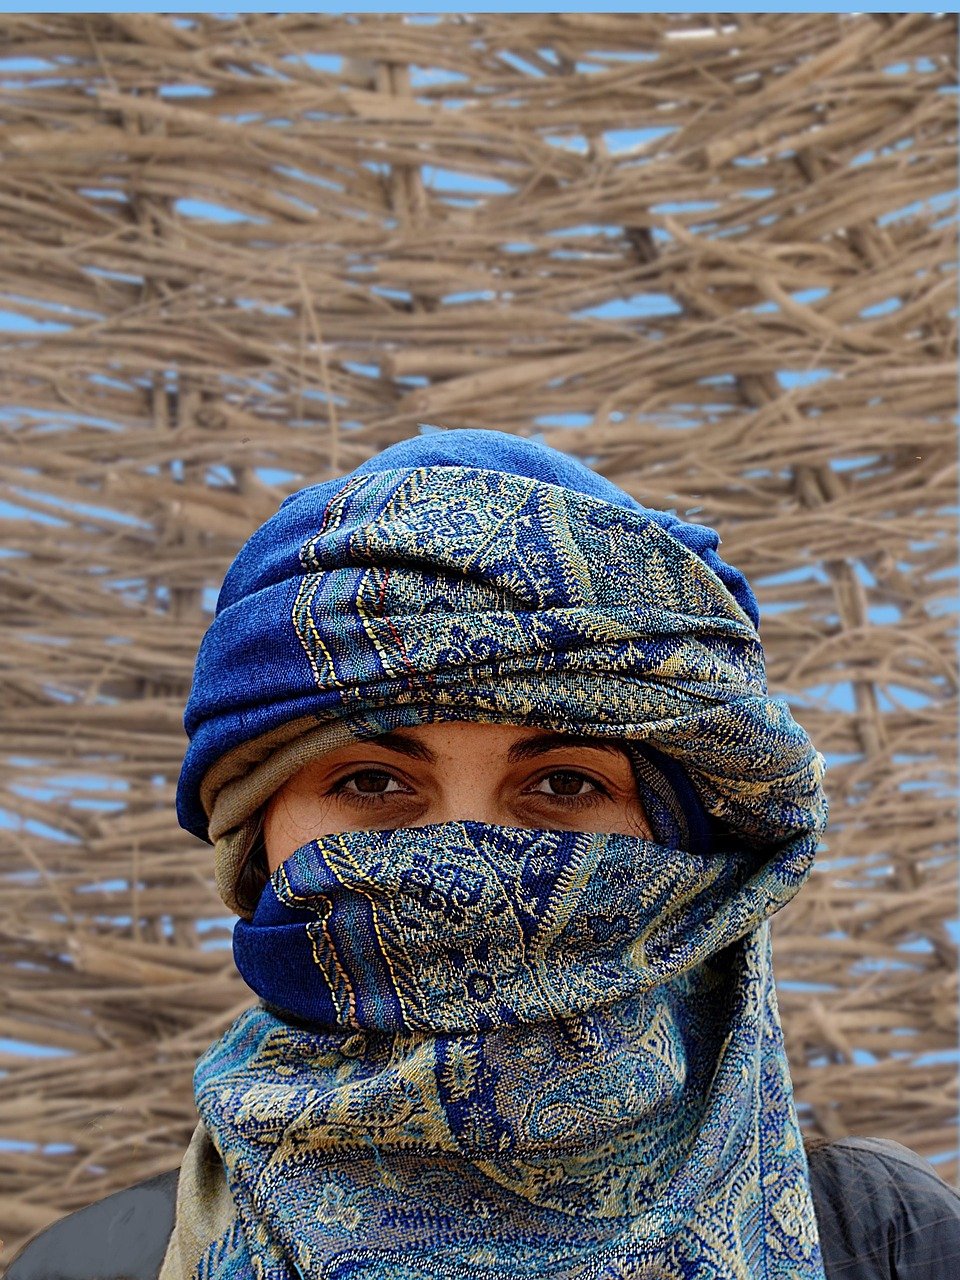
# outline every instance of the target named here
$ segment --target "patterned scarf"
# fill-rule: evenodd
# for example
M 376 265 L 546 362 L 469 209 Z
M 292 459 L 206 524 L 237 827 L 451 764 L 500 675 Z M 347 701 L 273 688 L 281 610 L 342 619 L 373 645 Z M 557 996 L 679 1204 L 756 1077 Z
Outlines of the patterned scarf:
M 344 721 L 357 737 L 447 718 L 529 725 L 622 739 L 673 769 L 711 818 L 712 840 L 663 805 L 653 841 L 620 834 L 534 831 L 469 822 L 323 836 L 301 847 L 272 874 L 251 920 L 236 924 L 235 960 L 259 999 L 199 1059 L 194 1080 L 199 1122 L 181 1168 L 177 1220 L 159 1280 L 418 1279 L 824 1280 L 813 1207 L 776 1004 L 768 920 L 805 882 L 825 819 L 821 759 L 782 702 L 767 696 L 753 599 L 741 578 L 715 555 L 716 534 L 568 482 L 551 451 L 525 444 L 524 467 L 554 468 L 560 479 L 436 460 L 364 469 L 344 482 L 300 492 L 250 540 L 231 569 L 200 655 L 187 720 L 192 739 L 181 781 L 181 819 L 203 832 L 202 775 L 226 749 L 295 717 Z

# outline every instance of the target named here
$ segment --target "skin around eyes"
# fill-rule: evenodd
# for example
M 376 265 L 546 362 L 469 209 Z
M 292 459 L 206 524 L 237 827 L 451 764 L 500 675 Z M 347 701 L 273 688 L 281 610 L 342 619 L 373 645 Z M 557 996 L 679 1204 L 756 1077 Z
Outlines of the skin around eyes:
M 625 752 L 616 745 L 521 727 L 465 722 L 449 722 L 402 729 L 370 741 L 354 743 L 330 752 L 304 766 L 270 798 L 264 817 L 264 839 L 270 873 L 297 849 L 314 838 L 343 831 L 412 827 L 449 821 L 468 820 L 536 829 L 623 833 L 649 838 L 653 835 L 639 798 L 631 763 Z

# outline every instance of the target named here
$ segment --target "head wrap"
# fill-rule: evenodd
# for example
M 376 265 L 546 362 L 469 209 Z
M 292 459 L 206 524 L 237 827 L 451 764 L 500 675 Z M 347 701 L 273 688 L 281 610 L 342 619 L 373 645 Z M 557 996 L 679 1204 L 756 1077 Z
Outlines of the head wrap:
M 516 485 L 516 476 L 534 482 L 520 488 L 532 510 L 535 491 L 543 502 L 572 500 L 578 494 L 641 517 L 644 524 L 671 534 L 663 543 L 675 554 L 674 542 L 687 549 L 722 582 L 755 628 L 760 620 L 756 600 L 743 574 L 719 558 L 717 532 L 647 508 L 576 460 L 547 447 L 495 431 L 464 430 L 434 433 L 398 443 L 363 464 L 352 475 L 295 492 L 245 544 L 224 578 L 214 621 L 203 640 L 184 720 L 190 743 L 182 768 L 176 803 L 183 827 L 217 844 L 217 885 L 228 907 L 249 919 L 250 911 L 235 898 L 237 872 L 257 827 L 253 819 L 264 801 L 311 758 L 353 739 L 373 736 L 390 728 L 452 717 L 566 728 L 570 717 L 556 717 L 551 697 L 533 697 L 527 711 L 522 706 L 524 685 L 541 683 L 537 671 L 516 672 L 516 698 L 459 701 L 445 685 L 472 679 L 468 662 L 448 673 L 431 672 L 415 687 L 409 670 L 388 661 L 381 672 L 380 705 L 373 689 L 365 714 L 353 714 L 357 697 L 347 689 L 341 698 L 338 669 L 324 685 L 310 649 L 313 624 L 308 612 L 287 625 L 299 600 L 301 607 L 327 566 L 309 564 L 312 541 L 322 521 L 323 543 L 335 557 L 341 545 L 347 554 L 339 575 L 349 598 L 349 576 L 357 580 L 358 595 L 336 603 L 362 631 L 372 580 L 361 546 L 363 530 L 347 530 L 345 521 L 394 487 L 381 481 L 406 476 L 405 492 L 420 488 L 416 476 L 425 468 L 448 468 L 445 488 L 433 497 L 432 508 L 449 506 L 436 528 L 450 534 L 450 521 L 459 521 L 461 538 L 470 539 L 477 504 L 496 501 L 497 476 L 475 485 L 472 499 L 457 493 L 457 469 L 502 473 L 502 485 Z M 651 812 L 643 778 L 656 776 L 655 791 L 682 796 L 691 847 L 706 848 L 708 825 L 698 793 L 669 753 L 658 756 L 633 743 L 641 795 Z M 507 610 L 528 611 L 563 604 L 577 584 L 564 580 L 558 563 L 545 567 L 549 578 L 503 596 Z M 530 526 L 529 540 L 514 535 L 514 554 L 525 555 L 547 532 Z M 451 612 L 443 573 L 431 575 L 442 615 Z M 378 582 L 398 581 L 392 553 L 385 547 Z M 592 713 L 584 707 L 583 732 L 616 733 L 615 725 L 591 725 Z M 624 737 L 645 738 L 636 726 L 625 727 Z M 404 706 L 392 716 L 381 700 Z M 378 641 L 362 637 L 361 646 L 376 649 Z M 467 577 L 472 582 L 483 576 L 479 565 Z M 320 609 L 330 604 L 322 593 L 315 602 Z M 490 664 L 480 663 L 485 678 L 490 680 Z M 428 546 L 423 547 L 425 567 L 430 565 Z M 497 533 L 487 551 L 497 552 Z M 431 519 L 426 506 L 419 518 Z
M 315 1277 L 617 1280 L 824 1280 L 812 1202 L 777 1010 L 767 921 L 803 885 L 825 822 L 821 759 L 782 701 L 767 696 L 755 598 L 741 575 L 718 559 L 716 533 L 643 507 L 563 454 L 493 432 L 449 432 L 399 444 L 343 480 L 295 493 L 243 548 L 226 577 L 214 621 L 202 644 L 185 722 L 191 738 L 177 800 L 186 827 L 218 842 L 309 753 L 343 740 L 445 719 L 487 720 L 626 740 L 649 790 L 663 798 L 652 841 L 628 835 L 533 831 L 468 821 L 317 837 L 292 854 L 271 876 L 251 919 L 237 922 L 233 950 L 243 976 L 260 997 L 199 1060 L 193 1082 L 200 1119 L 180 1175 L 177 1221 L 160 1280 Z M 670 823 L 678 808 L 709 816 L 715 834 Z

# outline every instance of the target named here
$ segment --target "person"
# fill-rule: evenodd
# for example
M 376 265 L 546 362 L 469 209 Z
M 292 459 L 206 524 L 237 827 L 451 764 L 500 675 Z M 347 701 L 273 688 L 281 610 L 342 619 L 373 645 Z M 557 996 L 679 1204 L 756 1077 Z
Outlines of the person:
M 498 431 L 433 432 L 393 445 L 346 477 L 298 491 L 246 542 L 227 574 L 199 655 L 184 720 L 190 740 L 177 793 L 181 825 L 214 845 L 217 889 L 235 914 L 234 960 L 257 999 L 199 1059 L 193 1081 L 199 1120 L 181 1166 L 68 1216 L 20 1252 L 8 1280 L 123 1276 L 164 1280 L 545 1277 L 567 1280 L 928 1280 L 954 1274 L 960 1262 L 960 1196 L 907 1147 L 879 1138 L 803 1142 L 776 1003 L 768 921 L 803 887 L 826 822 L 822 758 L 765 681 L 757 602 L 744 576 L 720 558 L 715 532 L 643 506 L 573 458 Z

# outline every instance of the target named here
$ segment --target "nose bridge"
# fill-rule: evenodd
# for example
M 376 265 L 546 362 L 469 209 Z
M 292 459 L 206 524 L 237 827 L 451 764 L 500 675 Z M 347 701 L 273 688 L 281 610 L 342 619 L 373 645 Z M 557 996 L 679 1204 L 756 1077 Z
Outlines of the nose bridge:
M 437 785 L 433 800 L 426 812 L 420 816 L 418 825 L 455 821 L 476 821 L 500 825 L 509 815 L 499 793 L 497 776 L 488 759 L 484 758 L 475 760 L 449 758 L 442 760 L 437 770 Z

